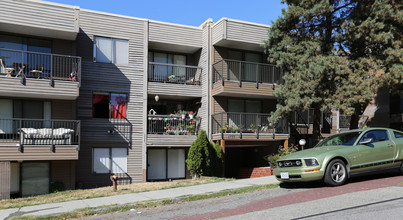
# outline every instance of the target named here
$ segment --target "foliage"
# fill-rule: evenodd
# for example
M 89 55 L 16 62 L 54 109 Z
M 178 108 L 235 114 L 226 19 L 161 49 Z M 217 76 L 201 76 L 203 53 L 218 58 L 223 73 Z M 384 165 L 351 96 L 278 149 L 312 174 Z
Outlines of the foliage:
M 265 158 L 268 162 L 270 167 L 273 168 L 277 167 L 277 160 L 280 159 L 281 155 L 280 157 L 280 154 L 275 154 L 270 157 L 270 155 L 266 156 Z
M 222 168 L 222 156 L 221 147 L 218 142 L 214 145 L 210 142 L 205 131 L 202 130 L 196 140 L 192 144 L 189 150 L 188 157 L 186 161 L 188 169 L 193 177 L 197 177 L 202 175 L 209 176 L 221 176 Z
M 282 11 L 282 16 L 275 21 L 269 31 L 268 39 L 265 43 L 265 51 L 268 55 L 268 60 L 281 68 L 285 74 L 284 78 L 285 84 L 275 91 L 278 102 L 276 110 L 270 119 L 274 121 L 287 116 L 293 111 L 314 108 L 314 136 L 319 138 L 320 124 L 320 111 L 330 108 L 343 110 L 347 115 L 351 113 L 357 116 L 361 114 L 380 86 L 391 86 L 401 83 L 402 69 L 402 15 L 401 4 L 394 0 L 374 1 L 366 0 L 304 1 L 282 0 L 289 5 L 287 9 Z M 357 124 L 353 122 L 349 124 Z
M 298 145 L 293 145 L 286 147 L 285 147 L 281 145 L 280 145 L 278 149 L 279 156 L 282 157 L 292 153 L 298 151 Z
M 50 192 L 53 193 L 58 192 L 65 191 L 65 186 L 63 182 L 58 182 L 59 181 L 55 182 L 52 182 L 50 185 Z
M 212 158 L 212 164 L 213 170 L 212 175 L 215 176 L 220 177 L 222 174 L 223 165 L 222 160 L 222 151 L 221 146 L 219 141 L 217 141 L 213 146 L 215 152 Z

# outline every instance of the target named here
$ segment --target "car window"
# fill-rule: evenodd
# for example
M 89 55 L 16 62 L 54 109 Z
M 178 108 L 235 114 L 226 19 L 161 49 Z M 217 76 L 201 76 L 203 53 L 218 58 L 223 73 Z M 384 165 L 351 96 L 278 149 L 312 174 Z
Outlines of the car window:
M 373 130 L 366 132 L 362 137 L 360 141 L 364 139 L 362 138 L 372 138 L 373 141 L 371 142 L 377 142 L 382 141 L 389 140 L 389 137 L 386 130 Z
M 321 141 L 316 147 L 327 146 L 339 146 L 337 145 L 351 146 L 353 145 L 361 133 L 362 132 L 345 132 L 347 133 L 342 133 L 328 137 Z
M 398 132 L 394 131 L 394 134 L 395 138 L 403 138 L 403 133 L 402 132 Z

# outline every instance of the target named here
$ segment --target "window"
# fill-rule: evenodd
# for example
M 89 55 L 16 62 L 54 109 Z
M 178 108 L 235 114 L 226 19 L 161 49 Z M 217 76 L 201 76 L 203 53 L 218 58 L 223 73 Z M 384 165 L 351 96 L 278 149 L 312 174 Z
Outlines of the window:
M 372 138 L 374 143 L 375 142 L 389 140 L 389 138 L 386 130 L 373 130 L 366 132 L 363 136 L 360 141 L 364 139 L 362 138 Z
M 396 138 L 403 138 L 403 133 L 401 132 L 394 132 L 395 139 Z
M 94 93 L 93 96 L 93 118 L 111 118 L 124 119 L 126 118 L 127 100 L 127 95 L 125 94 L 113 93 Z
M 98 62 L 107 63 L 113 63 L 119 65 L 128 65 L 128 49 L 129 45 L 128 40 L 110 38 L 100 37 L 96 37 L 94 43 L 94 61 Z
M 186 55 L 174 54 L 158 52 L 149 52 L 149 62 L 156 62 L 150 66 L 149 75 L 149 80 L 152 81 L 186 81 L 186 68 L 179 66 L 171 66 L 174 65 L 180 65 L 184 66 L 188 63 L 186 62 L 187 58 Z
M 99 174 L 114 173 L 126 173 L 127 171 L 127 148 L 94 148 L 93 151 L 93 173 Z

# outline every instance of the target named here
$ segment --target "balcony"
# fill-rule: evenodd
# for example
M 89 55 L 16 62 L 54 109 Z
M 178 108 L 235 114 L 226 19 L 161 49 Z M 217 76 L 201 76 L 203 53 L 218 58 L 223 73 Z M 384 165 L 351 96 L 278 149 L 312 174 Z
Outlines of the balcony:
M 14 118 L 10 119 L 0 119 L 0 160 L 48 160 L 52 159 L 59 160 L 78 159 L 78 152 L 80 141 L 80 121 L 74 120 L 57 120 L 35 119 L 23 119 Z
M 15 33 L 33 36 L 71 40 L 75 40 L 77 35 L 79 32 L 79 7 L 75 6 L 70 6 L 51 2 L 41 1 L 22 1 L 5 0 L 1 1 L 2 7 L 2 13 L 0 23 L 0 29 L 4 32 Z
M 304 111 L 294 111 L 291 115 L 290 120 L 290 124 L 292 125 L 291 129 L 291 133 L 304 134 L 313 134 L 314 109 L 312 108 L 309 109 Z M 332 125 L 332 112 L 328 111 L 323 112 L 322 110 L 321 113 L 321 119 L 320 123 L 321 131 L 322 134 L 328 134 L 332 133 L 333 126 Z
M 180 96 L 201 97 L 201 89 L 200 82 L 202 70 L 202 67 L 192 66 L 149 62 L 148 77 L 148 94 L 160 94 Z
M 31 98 L 45 98 L 52 99 L 75 100 L 79 94 L 79 88 L 81 76 L 81 57 L 52 54 L 4 49 L 0 49 L 0 92 L 1 96 Z
M 190 118 L 190 116 L 182 115 L 184 116 L 162 115 L 148 115 L 147 130 L 147 145 L 164 146 L 190 146 L 192 142 L 196 139 L 199 131 L 200 122 L 201 118 Z
M 284 119 L 279 120 L 277 124 L 272 124 L 269 122 L 270 114 L 250 113 L 244 113 L 225 112 L 212 115 L 212 128 L 213 140 L 218 140 L 222 139 L 231 140 L 283 140 L 288 139 L 289 129 L 288 120 Z
M 274 65 L 269 64 L 257 63 L 224 59 L 213 64 L 213 82 L 212 95 L 215 96 L 244 97 L 263 98 L 274 97 L 274 90 L 284 83 L 282 70 Z

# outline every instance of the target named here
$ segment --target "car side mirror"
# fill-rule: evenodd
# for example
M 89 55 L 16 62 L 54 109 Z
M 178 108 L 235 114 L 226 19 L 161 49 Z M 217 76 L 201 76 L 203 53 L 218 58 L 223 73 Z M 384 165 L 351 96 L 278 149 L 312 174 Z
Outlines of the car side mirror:
M 360 140 L 359 144 L 364 145 L 368 144 L 373 142 L 373 138 L 362 138 L 364 139 Z

